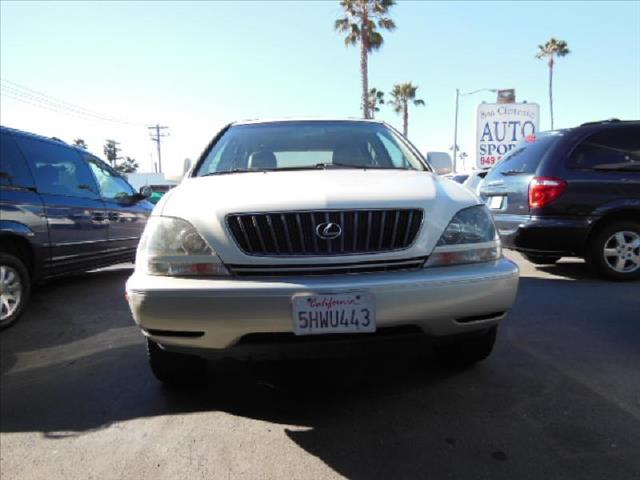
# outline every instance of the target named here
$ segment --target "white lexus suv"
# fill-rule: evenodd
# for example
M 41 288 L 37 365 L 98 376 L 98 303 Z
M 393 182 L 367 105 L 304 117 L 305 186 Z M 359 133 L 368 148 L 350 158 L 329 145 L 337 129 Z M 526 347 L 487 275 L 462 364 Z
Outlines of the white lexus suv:
M 493 348 L 498 325 L 514 302 L 518 284 L 518 267 L 502 256 L 499 238 L 489 211 L 473 193 L 456 183 L 435 175 L 418 151 L 394 129 L 382 122 L 361 120 L 290 120 L 265 122 L 253 121 L 231 124 L 218 133 L 181 184 L 166 194 L 155 208 L 138 247 L 135 270 L 126 286 L 131 312 L 147 341 L 151 369 L 161 381 L 172 383 L 191 381 L 205 373 L 206 357 L 212 353 L 231 355 L 252 346 L 274 345 L 292 351 L 311 336 L 322 343 L 363 341 L 387 337 L 391 342 L 404 334 L 430 338 L 439 359 L 465 366 L 486 358 Z

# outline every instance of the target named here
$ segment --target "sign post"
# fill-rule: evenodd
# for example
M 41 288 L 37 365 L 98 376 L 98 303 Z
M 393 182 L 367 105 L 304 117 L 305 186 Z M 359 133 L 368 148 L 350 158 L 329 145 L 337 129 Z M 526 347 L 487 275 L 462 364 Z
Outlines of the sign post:
M 538 130 L 539 120 L 539 105 L 534 103 L 501 103 L 491 104 L 483 103 L 478 106 L 477 112 L 476 157 L 476 165 L 478 169 L 487 169 L 497 164 L 504 155 L 512 149 L 521 141 L 531 135 L 535 135 Z

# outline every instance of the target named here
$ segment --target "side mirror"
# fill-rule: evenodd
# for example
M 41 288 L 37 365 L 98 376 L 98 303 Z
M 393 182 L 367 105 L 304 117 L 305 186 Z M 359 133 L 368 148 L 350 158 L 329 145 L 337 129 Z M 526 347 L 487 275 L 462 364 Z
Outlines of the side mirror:
M 146 199 L 150 198 L 153 192 L 150 186 L 146 185 L 142 187 L 141 187 L 139 191 L 140 195 L 144 198 Z
M 444 152 L 427 152 L 426 157 L 427 161 L 438 175 L 445 175 L 453 172 L 453 163 L 451 157 L 448 153 Z

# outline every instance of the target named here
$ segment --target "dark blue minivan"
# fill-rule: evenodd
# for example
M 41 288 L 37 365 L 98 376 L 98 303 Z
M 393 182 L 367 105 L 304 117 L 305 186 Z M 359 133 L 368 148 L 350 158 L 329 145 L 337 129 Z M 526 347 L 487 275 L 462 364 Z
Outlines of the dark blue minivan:
M 500 163 L 490 170 L 479 191 L 494 216 L 504 246 L 519 251 L 531 262 L 537 264 L 552 264 L 564 256 L 584 257 L 601 275 L 614 280 L 640 280 L 640 121 L 611 120 L 584 124 L 578 127 L 542 133 L 531 137 L 504 157 Z
M 43 137 L 13 129 L 0 127 L 0 329 L 6 328 L 18 319 L 26 303 L 33 283 L 62 275 L 84 271 L 133 260 L 138 242 L 153 206 L 147 199 L 146 193 L 137 193 L 122 175 L 91 153 L 58 140 Z

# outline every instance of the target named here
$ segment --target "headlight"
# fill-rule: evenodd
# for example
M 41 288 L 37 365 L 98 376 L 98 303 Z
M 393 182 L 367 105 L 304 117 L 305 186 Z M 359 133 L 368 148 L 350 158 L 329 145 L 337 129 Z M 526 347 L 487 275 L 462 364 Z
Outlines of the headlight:
M 501 258 L 501 246 L 491 214 L 484 205 L 477 205 L 459 211 L 453 218 L 441 236 L 434 250 L 424 266 L 428 267 L 492 261 Z
M 212 276 L 229 275 L 228 271 L 208 244 L 190 223 L 179 218 L 152 216 L 148 221 L 138 247 L 136 259 L 136 270 L 152 275 L 179 276 L 190 276 L 199 275 Z

